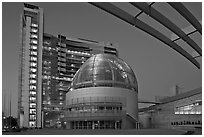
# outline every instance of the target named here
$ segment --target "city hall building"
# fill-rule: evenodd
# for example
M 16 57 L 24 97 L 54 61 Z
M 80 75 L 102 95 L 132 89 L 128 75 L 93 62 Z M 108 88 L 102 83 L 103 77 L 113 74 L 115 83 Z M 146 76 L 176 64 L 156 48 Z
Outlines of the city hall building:
M 65 128 L 70 129 L 130 129 L 137 128 L 138 120 L 138 90 L 137 81 L 133 71 L 125 62 L 114 55 L 108 54 L 97 54 L 88 59 L 81 67 L 77 72 L 66 95 L 66 101 L 65 112 L 63 120 L 65 125 Z
M 36 127 L 53 127 L 59 122 L 59 118 L 63 118 L 63 108 L 65 100 L 65 96 L 68 88 L 75 74 L 84 62 L 92 56 L 101 53 L 110 54 L 118 56 L 118 52 L 112 43 L 99 42 L 90 40 L 82 39 L 67 38 L 66 36 L 61 35 L 55 36 L 45 33 L 44 32 L 44 19 L 43 9 L 36 6 L 24 3 L 24 7 L 23 14 L 21 17 L 21 41 L 19 75 L 19 83 L 18 106 L 18 122 L 21 127 L 35 128 Z

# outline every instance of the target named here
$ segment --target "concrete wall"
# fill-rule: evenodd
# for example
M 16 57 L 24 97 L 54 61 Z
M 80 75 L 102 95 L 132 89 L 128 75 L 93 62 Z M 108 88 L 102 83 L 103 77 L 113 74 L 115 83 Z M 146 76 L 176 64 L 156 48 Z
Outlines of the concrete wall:
M 91 97 L 118 97 L 125 98 L 126 102 L 125 102 L 123 110 L 124 110 L 128 113 L 133 117 L 137 119 L 138 119 L 138 104 L 137 106 L 138 97 L 137 93 L 128 89 L 121 88 L 109 87 L 92 87 L 88 88 L 84 88 L 78 89 L 71 91 L 69 91 L 66 95 L 66 105 L 71 104 L 72 99 L 74 98 Z
M 138 97 L 137 92 L 127 89 L 122 88 L 110 87 L 92 87 L 88 88 L 83 88 L 70 91 L 66 94 L 66 105 L 71 105 L 77 103 L 72 101 L 74 100 L 72 99 L 78 98 L 82 98 L 107 97 L 113 97 L 119 98 L 123 105 L 123 111 L 124 111 L 130 115 L 137 121 L 138 121 L 138 103 L 137 105 Z M 127 124 L 133 128 L 132 123 L 134 122 L 130 122 L 126 120 L 125 119 L 124 123 Z M 133 125 L 134 125 L 135 128 L 135 122 Z M 78 101 L 80 102 L 79 99 Z

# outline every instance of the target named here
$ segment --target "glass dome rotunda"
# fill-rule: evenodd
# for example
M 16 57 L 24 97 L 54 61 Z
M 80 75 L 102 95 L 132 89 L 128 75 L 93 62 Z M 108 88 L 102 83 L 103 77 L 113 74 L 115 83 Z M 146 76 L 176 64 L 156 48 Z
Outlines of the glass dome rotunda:
M 137 91 L 137 87 L 138 87 L 136 78 L 133 71 L 132 70 L 129 65 L 119 58 L 117 56 L 109 54 L 98 54 L 94 55 L 86 61 L 76 73 L 71 84 L 70 88 L 73 89 L 83 88 L 90 87 L 117 87 L 130 89 L 136 91 Z

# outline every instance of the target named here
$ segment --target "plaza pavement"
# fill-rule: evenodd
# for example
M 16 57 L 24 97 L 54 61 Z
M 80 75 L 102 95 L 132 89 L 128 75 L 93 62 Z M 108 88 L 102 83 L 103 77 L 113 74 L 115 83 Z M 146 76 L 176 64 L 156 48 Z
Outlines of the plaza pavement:
M 25 131 L 17 132 L 4 132 L 1 134 L 6 135 L 183 135 L 188 134 L 187 131 L 181 130 L 163 129 L 141 129 L 135 130 L 137 129 L 123 130 L 103 130 L 74 130 L 56 129 L 48 129 L 44 128 L 46 129 L 29 129 Z M 198 134 L 202 134 L 201 131 L 199 132 L 195 132 Z M 193 133 L 195 133 L 194 131 Z

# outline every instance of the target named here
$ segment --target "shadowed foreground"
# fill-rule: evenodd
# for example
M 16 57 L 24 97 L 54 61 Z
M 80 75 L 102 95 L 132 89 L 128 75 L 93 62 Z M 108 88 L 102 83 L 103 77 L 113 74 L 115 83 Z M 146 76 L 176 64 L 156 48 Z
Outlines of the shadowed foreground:
M 89 134 L 98 135 L 181 135 L 188 134 L 188 133 L 189 132 L 180 130 L 164 129 L 144 129 L 134 130 L 136 129 L 128 130 L 73 130 L 55 129 L 30 129 L 26 131 L 16 132 L 3 132 L 3 135 L 85 135 Z M 201 131 L 198 131 L 196 132 L 189 133 L 192 134 L 202 134 Z

